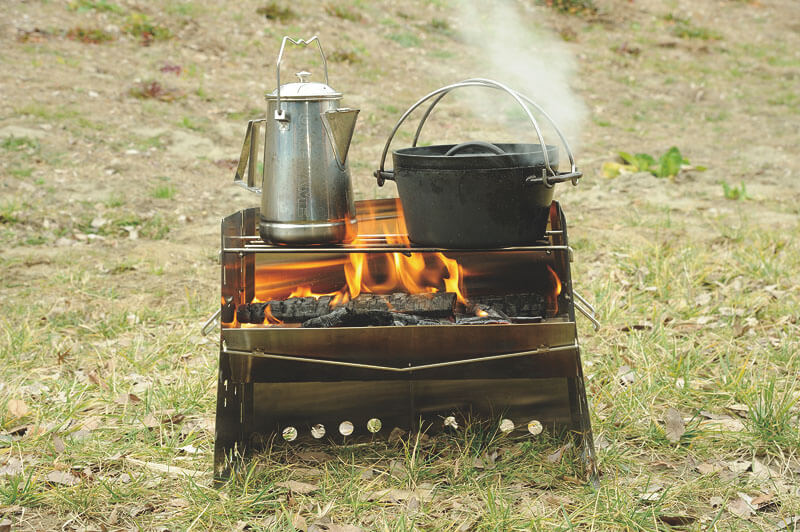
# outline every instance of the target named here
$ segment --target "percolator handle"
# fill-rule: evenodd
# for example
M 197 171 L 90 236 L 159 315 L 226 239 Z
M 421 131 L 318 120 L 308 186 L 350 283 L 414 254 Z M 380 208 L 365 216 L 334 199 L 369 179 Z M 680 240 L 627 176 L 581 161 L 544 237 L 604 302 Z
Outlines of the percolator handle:
M 309 39 L 293 39 L 288 36 L 284 36 L 281 45 L 276 64 L 276 75 L 277 87 L 276 92 L 277 98 L 277 102 L 274 119 L 284 121 L 286 120 L 285 112 L 281 107 L 281 99 L 280 90 L 281 86 L 280 79 L 280 69 L 286 44 L 287 42 L 304 47 L 316 42 L 322 59 L 325 79 L 325 84 L 329 86 L 327 64 L 326 58 L 317 35 Z

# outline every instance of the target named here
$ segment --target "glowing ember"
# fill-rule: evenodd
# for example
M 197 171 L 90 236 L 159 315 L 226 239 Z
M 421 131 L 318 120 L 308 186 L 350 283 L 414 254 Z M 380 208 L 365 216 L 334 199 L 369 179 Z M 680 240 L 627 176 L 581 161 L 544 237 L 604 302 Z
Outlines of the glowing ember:
M 475 313 L 477 317 L 488 317 L 488 315 L 489 315 L 487 311 L 481 309 L 477 309 Z

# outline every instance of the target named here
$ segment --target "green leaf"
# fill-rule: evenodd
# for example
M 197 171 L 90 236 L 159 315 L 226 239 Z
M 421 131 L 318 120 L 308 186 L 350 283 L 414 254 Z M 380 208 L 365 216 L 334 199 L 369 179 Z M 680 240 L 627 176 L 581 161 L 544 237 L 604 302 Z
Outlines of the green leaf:
M 644 153 L 638 153 L 634 156 L 635 158 L 634 166 L 636 166 L 639 171 L 648 171 L 656 164 L 656 160 L 648 154 Z
M 673 146 L 664 154 L 659 159 L 655 175 L 660 178 L 676 176 L 680 171 L 681 167 L 684 162 L 688 163 L 688 161 L 684 159 L 680 151 L 677 147 Z
M 623 161 L 628 164 L 636 166 L 635 165 L 635 161 L 634 157 L 630 154 L 626 152 L 621 151 L 617 153 Z

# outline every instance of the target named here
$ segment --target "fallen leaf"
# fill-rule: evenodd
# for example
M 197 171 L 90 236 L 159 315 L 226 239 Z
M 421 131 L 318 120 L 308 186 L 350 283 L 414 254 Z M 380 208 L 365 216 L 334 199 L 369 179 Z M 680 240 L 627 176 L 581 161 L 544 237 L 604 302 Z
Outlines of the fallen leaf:
M 749 412 L 749 408 L 747 405 L 736 403 L 726 406 L 727 409 L 732 411 L 745 418 Z
M 431 500 L 432 494 L 432 490 L 428 489 L 418 489 L 413 491 L 402 489 L 384 489 L 382 490 L 378 490 L 368 494 L 366 498 L 367 501 L 390 503 L 403 503 L 414 497 L 421 501 L 427 501 Z
M 23 473 L 23 465 L 22 461 L 14 457 L 10 457 L 5 463 L 0 465 L 0 477 L 5 476 L 12 476 L 19 475 Z
M 731 461 L 726 463 L 729 470 L 735 473 L 742 473 L 748 471 L 752 467 L 752 463 L 748 461 Z
M 488 452 L 488 451 L 483 453 L 480 457 L 475 457 L 473 460 L 473 466 L 477 469 L 484 469 L 489 470 L 495 468 L 495 463 L 499 455 L 498 451 Z M 405 467 L 403 467 L 403 471 L 406 472 Z
M 117 398 L 115 402 L 122 405 L 129 404 L 135 404 L 141 402 L 141 399 L 136 395 L 132 393 L 123 393 Z
M 297 514 L 292 517 L 292 525 L 294 529 L 303 532 L 307 532 L 308 528 L 307 522 L 303 516 Z
M 299 459 L 304 461 L 317 462 L 326 462 L 332 460 L 333 456 L 324 452 L 320 451 L 307 451 L 305 452 L 301 452 L 294 455 Z
M 748 519 L 755 514 L 755 510 L 750 503 L 751 498 L 747 495 L 739 492 L 737 497 L 728 503 L 727 508 L 733 514 L 744 519 Z
M 643 501 L 650 502 L 654 502 L 660 500 L 662 496 L 663 486 L 656 484 L 651 484 L 645 491 L 639 494 L 639 499 Z
M 670 526 L 676 527 L 680 527 L 687 526 L 693 523 L 697 520 L 696 517 L 685 515 L 658 515 L 658 520 Z
M 643 322 L 645 323 L 624 326 L 619 329 L 622 332 L 640 331 L 647 330 L 651 330 L 653 327 L 652 323 L 648 322 Z
M 744 431 L 746 427 L 743 422 L 739 419 L 728 416 L 718 415 L 713 419 L 709 419 L 701 421 L 698 426 L 699 429 L 712 432 L 739 432 Z
M 196 454 L 201 453 L 201 450 L 190 444 L 179 448 L 179 451 L 181 451 L 187 454 Z
M 319 489 L 318 485 L 292 480 L 288 480 L 290 481 L 280 482 L 275 484 L 276 486 L 285 488 L 289 490 L 290 492 L 303 495 L 309 494 Z
M 752 473 L 753 477 L 762 480 L 767 480 L 779 478 L 782 478 L 782 476 L 779 472 L 772 469 L 767 466 L 761 462 L 757 459 L 754 459 L 752 463 Z
M 631 384 L 635 382 L 636 378 L 635 371 L 626 365 L 621 365 L 616 374 L 617 380 L 620 385 L 626 387 Z
M 764 492 L 758 494 L 751 499 L 750 504 L 757 510 L 763 510 L 772 507 L 776 506 L 778 503 L 774 494 L 770 493 L 762 493 Z
M 54 450 L 57 454 L 61 454 L 65 451 L 66 447 L 62 439 L 57 435 L 53 435 L 52 441 Z
M 708 462 L 704 462 L 696 465 L 697 471 L 704 475 L 712 474 L 720 471 L 724 469 L 723 465 L 719 463 Z
M 351 525 L 341 525 L 330 523 L 323 524 L 315 523 L 308 528 L 308 532 L 363 532 L 361 528 Z
M 671 443 L 678 443 L 685 432 L 685 423 L 679 411 L 673 408 L 669 408 L 666 412 L 664 417 L 666 436 Z
M 85 419 L 81 421 L 79 425 L 80 429 L 88 431 L 92 431 L 100 427 L 102 423 L 102 419 L 98 416 L 90 416 Z
M 568 442 L 568 443 L 560 447 L 554 452 L 546 457 L 546 461 L 550 463 L 557 463 L 561 462 L 564 452 L 572 446 L 572 442 Z
M 12 417 L 14 419 L 20 418 L 28 414 L 29 409 L 24 400 L 22 399 L 10 399 L 7 404 L 7 409 L 9 413 Z
M 135 506 L 129 510 L 129 514 L 131 517 L 135 517 L 144 513 L 148 513 L 155 510 L 155 506 L 151 503 L 147 503 L 141 504 Z
M 800 515 L 795 515 L 797 516 L 781 518 L 780 523 L 773 531 L 778 532 L 786 530 L 792 532 L 797 531 L 800 527 Z
M 605 436 L 601 434 L 595 437 L 594 441 L 594 445 L 596 450 L 604 450 L 610 447 L 611 443 L 607 440 Z
M 388 439 L 388 443 L 396 443 L 402 440 L 406 433 L 406 431 L 396 426 L 390 433 Z
M 94 384 L 104 389 L 108 389 L 108 385 L 102 380 L 94 369 L 87 374 L 88 379 Z
M 115 507 L 111 512 L 109 515 L 108 520 L 108 524 L 113 526 L 118 524 L 119 520 L 119 512 L 118 508 Z
M 151 413 L 149 413 L 142 418 L 142 423 L 146 428 L 150 429 L 155 428 L 161 425 L 160 420 L 156 416 Z
M 174 498 L 169 501 L 169 505 L 176 508 L 187 508 L 191 505 L 189 501 L 183 498 Z
M 139 460 L 134 458 L 126 457 L 125 461 L 133 465 L 139 466 L 154 471 L 166 474 L 172 476 L 185 476 L 183 475 L 193 477 L 202 473 L 196 470 L 191 470 L 175 466 Z
M 71 473 L 67 471 L 52 471 L 46 477 L 48 481 L 54 484 L 58 484 L 68 486 L 73 486 L 79 483 L 79 479 Z

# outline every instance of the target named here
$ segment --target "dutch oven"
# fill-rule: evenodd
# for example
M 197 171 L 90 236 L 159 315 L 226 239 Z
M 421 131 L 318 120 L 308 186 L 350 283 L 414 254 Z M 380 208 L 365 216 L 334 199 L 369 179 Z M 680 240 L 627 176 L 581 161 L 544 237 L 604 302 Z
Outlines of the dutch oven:
M 529 98 L 497 82 L 484 79 L 470 79 L 438 89 L 422 98 L 404 113 L 393 130 L 384 148 L 380 168 L 374 174 L 381 186 L 386 178 L 396 182 L 405 217 L 409 239 L 416 245 L 449 248 L 495 248 L 533 244 L 544 237 L 555 184 L 569 180 L 576 184 L 581 176 L 564 136 L 543 110 Z M 450 145 L 416 146 L 424 122 L 438 102 L 453 89 L 467 86 L 486 87 L 505 91 L 523 107 L 535 130 L 540 144 L 471 142 Z M 423 115 L 411 147 L 393 151 L 393 170 L 384 170 L 386 157 L 393 137 L 408 115 L 425 102 L 436 97 Z M 553 125 L 568 154 L 571 167 L 569 172 L 557 173 L 559 151 L 557 146 L 545 144 L 539 126 L 525 102 L 533 106 Z

